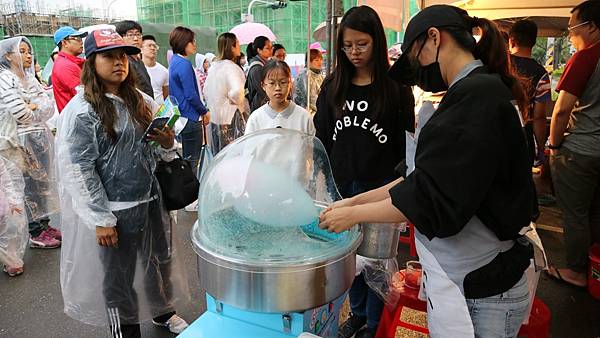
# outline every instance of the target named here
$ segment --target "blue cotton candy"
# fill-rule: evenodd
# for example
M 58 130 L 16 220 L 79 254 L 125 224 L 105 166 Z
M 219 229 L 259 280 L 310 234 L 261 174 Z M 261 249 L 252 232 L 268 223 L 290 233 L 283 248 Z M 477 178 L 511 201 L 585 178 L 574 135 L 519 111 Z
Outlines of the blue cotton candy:
M 243 158 L 228 160 L 227 166 L 229 171 L 235 170 L 243 173 L 244 180 L 234 180 L 235 182 L 229 182 L 229 186 L 232 188 L 233 206 L 238 213 L 256 222 L 269 226 L 285 227 L 290 226 L 300 226 L 314 223 L 319 215 L 312 199 L 301 184 L 281 168 L 255 159 Z M 242 186 L 233 187 L 236 183 Z

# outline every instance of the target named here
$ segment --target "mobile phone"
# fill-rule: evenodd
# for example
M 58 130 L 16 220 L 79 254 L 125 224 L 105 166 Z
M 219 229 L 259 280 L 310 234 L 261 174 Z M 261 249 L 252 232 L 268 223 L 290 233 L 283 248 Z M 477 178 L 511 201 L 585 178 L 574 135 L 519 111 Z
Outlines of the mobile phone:
M 158 117 L 153 120 L 144 133 L 142 140 L 142 141 L 147 142 L 147 137 L 152 134 L 154 134 L 154 130 L 155 128 L 159 129 L 163 129 L 167 123 L 169 119 L 169 117 Z

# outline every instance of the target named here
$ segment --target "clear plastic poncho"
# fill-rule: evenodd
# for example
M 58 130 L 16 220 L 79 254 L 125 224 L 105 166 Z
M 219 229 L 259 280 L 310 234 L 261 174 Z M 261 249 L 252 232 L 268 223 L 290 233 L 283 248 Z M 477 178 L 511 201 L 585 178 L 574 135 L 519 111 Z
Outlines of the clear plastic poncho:
M 54 161 L 54 138 L 46 123 L 54 113 L 54 103 L 34 76 L 33 53 L 29 40 L 24 37 L 16 37 L 0 41 L 0 134 L 3 138 L 0 148 L 4 150 L 4 156 L 18 164 L 22 172 L 25 183 L 25 207 L 29 221 L 35 221 L 58 212 L 58 196 L 56 190 L 56 183 Z
M 62 220 L 61 284 L 65 313 L 75 319 L 93 325 L 119 325 L 134 324 L 175 310 L 176 299 L 190 300 L 184 270 L 177 264 L 173 222 L 163 204 L 159 186 L 154 174 L 157 158 L 168 161 L 175 149 L 165 150 L 159 146 L 155 147 L 143 141 L 144 130 L 134 124 L 122 99 L 106 93 L 116 107 L 117 115 L 115 122 L 116 140 L 111 140 L 103 128 L 98 116 L 83 96 L 83 90 L 71 100 L 58 118 L 57 143 L 58 173 Z M 98 246 L 95 227 L 116 227 L 118 234 L 118 248 Z M 152 111 L 156 112 L 158 107 L 151 97 L 142 94 Z
M 244 94 L 245 76 L 241 68 L 230 60 L 218 60 L 211 64 L 204 87 L 204 96 L 206 100 L 208 108 L 211 112 L 210 123 L 207 128 L 208 138 L 208 144 L 213 155 L 215 155 L 226 146 L 238 138 L 244 135 L 245 128 L 249 110 L 249 106 Z
M 1 156 L 0 157 L 0 263 L 12 267 L 22 267 L 24 253 L 28 242 L 29 236 L 27 224 L 27 219 L 24 206 L 24 191 L 25 185 L 21 171 L 15 163 Z

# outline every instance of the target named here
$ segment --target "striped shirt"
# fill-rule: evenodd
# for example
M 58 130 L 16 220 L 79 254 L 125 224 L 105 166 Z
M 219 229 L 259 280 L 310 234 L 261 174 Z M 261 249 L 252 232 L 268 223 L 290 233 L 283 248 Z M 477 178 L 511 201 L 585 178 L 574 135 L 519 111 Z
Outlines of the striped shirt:
M 12 147 L 19 144 L 17 137 L 18 135 L 38 130 L 44 130 L 44 125 L 35 112 L 28 107 L 34 97 L 38 97 L 46 95 L 41 88 L 33 83 L 34 79 L 28 79 L 23 81 L 9 70 L 4 70 L 0 72 L 0 139 L 0 149 L 4 149 L 8 141 Z

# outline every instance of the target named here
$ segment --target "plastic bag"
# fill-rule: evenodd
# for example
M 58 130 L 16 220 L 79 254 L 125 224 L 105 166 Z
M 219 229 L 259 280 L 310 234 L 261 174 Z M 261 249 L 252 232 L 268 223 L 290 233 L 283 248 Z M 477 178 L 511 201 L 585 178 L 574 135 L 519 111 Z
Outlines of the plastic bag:
M 236 110 L 229 124 L 218 124 L 211 122 L 208 127 L 208 142 L 213 155 L 214 156 L 226 146 L 238 138 L 244 136 L 247 118 L 245 115 L 238 110 Z
M 395 275 L 399 272 L 398 262 L 395 258 L 378 260 L 364 266 L 363 272 L 366 283 L 372 290 L 376 292 L 379 297 L 388 307 L 393 308 L 397 306 L 400 296 L 399 290 L 394 286 L 393 279 Z

